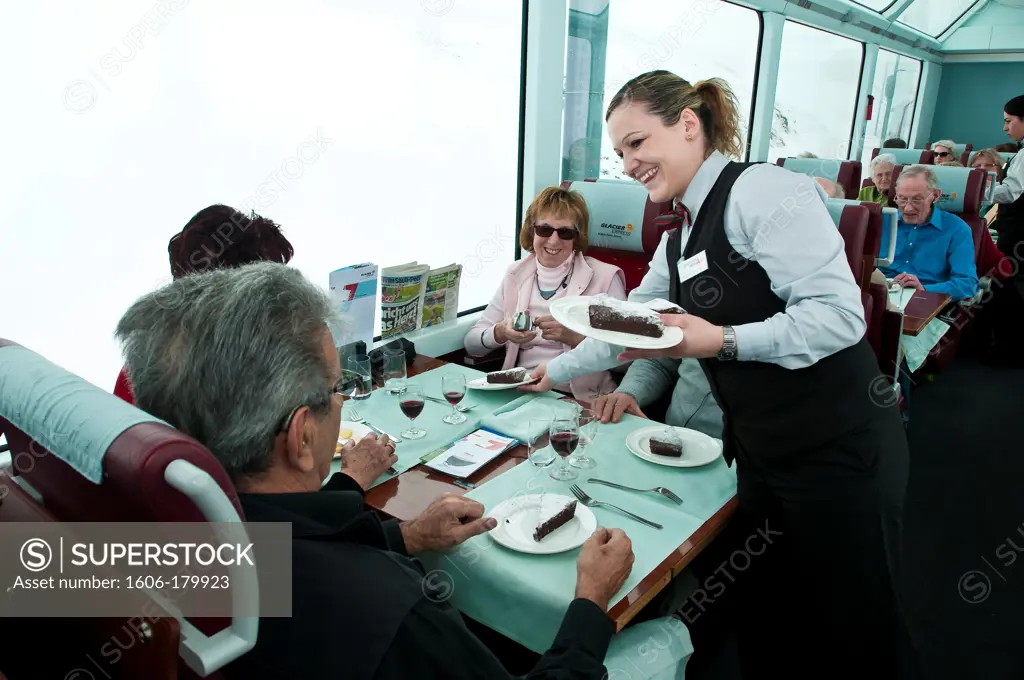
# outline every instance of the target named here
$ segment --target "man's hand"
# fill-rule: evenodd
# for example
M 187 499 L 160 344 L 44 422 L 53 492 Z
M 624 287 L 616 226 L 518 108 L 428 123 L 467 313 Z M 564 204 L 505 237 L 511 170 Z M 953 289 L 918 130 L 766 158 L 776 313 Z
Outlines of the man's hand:
M 399 524 L 407 550 L 410 555 L 430 550 L 437 551 L 445 550 L 459 544 L 472 537 L 490 530 L 497 526 L 497 519 L 484 517 L 484 506 L 478 502 L 450 493 L 446 493 L 432 503 L 416 519 Z
M 906 288 L 911 288 L 924 291 L 924 286 L 916 276 L 908 273 L 901 273 L 894 277 L 894 281 Z
M 575 593 L 576 598 L 590 599 L 603 610 L 607 610 L 611 597 L 619 590 L 631 571 L 635 559 L 630 540 L 621 529 L 608 529 L 599 526 L 592 535 L 583 545 L 577 560 L 577 583 Z
M 599 418 L 601 423 L 618 423 L 625 412 L 643 418 L 647 418 L 632 395 L 620 392 L 617 392 L 602 396 L 595 400 L 591 406 L 591 411 Z
M 532 331 L 518 331 L 512 328 L 513 319 L 510 317 L 500 324 L 495 325 L 494 330 L 494 334 L 495 342 L 502 344 L 509 342 L 519 345 L 527 344 L 536 338 L 536 333 Z
M 546 368 L 546 364 L 540 364 L 530 374 L 531 378 L 536 379 L 540 378 L 539 382 L 519 386 L 517 389 L 521 391 L 540 392 L 546 392 L 553 389 L 553 383 L 547 375 Z
M 583 341 L 584 336 L 568 329 L 549 315 L 538 317 L 535 321 L 536 327 L 540 329 L 542 339 L 563 343 L 573 348 Z
M 371 484 L 391 466 L 398 461 L 395 451 L 395 446 L 385 434 L 378 439 L 375 434 L 370 433 L 363 437 L 358 443 L 354 443 L 350 440 L 341 448 L 342 472 L 353 478 L 364 490 L 368 490 Z
M 724 344 L 724 333 L 722 328 L 692 314 L 681 315 L 677 314 L 660 314 L 661 318 L 666 327 L 674 326 L 683 330 L 684 338 L 680 343 L 670 348 L 659 350 L 628 350 L 617 355 L 620 361 L 629 361 L 637 359 L 666 357 L 671 358 L 714 358 L 721 350 Z

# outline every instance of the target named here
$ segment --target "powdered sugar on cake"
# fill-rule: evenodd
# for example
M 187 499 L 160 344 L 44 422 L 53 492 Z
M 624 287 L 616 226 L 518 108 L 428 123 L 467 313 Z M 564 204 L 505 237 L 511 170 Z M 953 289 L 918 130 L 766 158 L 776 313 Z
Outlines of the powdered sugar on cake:
M 621 300 L 604 294 L 599 294 L 590 298 L 589 303 L 593 305 L 599 305 L 607 307 L 624 315 L 641 318 L 650 322 L 663 329 L 664 325 L 658 312 L 652 310 L 643 304 Z

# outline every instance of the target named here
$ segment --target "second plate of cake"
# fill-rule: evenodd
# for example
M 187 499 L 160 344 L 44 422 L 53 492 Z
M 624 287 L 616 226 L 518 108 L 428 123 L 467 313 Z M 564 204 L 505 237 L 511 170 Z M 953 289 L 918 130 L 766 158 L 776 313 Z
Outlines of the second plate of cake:
M 663 349 L 675 346 L 683 340 L 683 331 L 677 327 L 663 325 L 657 312 L 639 303 L 628 303 L 605 296 L 575 296 L 562 298 L 551 303 L 548 310 L 554 319 L 572 331 L 615 345 L 636 349 Z M 605 327 L 596 328 L 592 325 L 591 304 L 601 307 L 597 323 Z M 633 328 L 637 332 L 626 332 L 622 330 L 610 330 L 611 326 L 622 328 Z
M 625 443 L 630 452 L 643 460 L 662 465 L 676 467 L 695 467 L 708 464 L 718 459 L 722 453 L 722 447 L 715 439 L 701 432 L 684 428 L 661 425 L 638 429 L 628 434 Z M 665 453 L 652 453 L 651 438 L 665 440 L 665 430 L 671 430 L 681 445 L 681 450 L 677 456 L 670 445 L 660 447 Z M 655 448 L 659 448 L 656 443 Z
M 564 552 L 579 547 L 590 537 L 597 527 L 596 517 L 590 509 L 577 502 L 575 498 L 559 494 L 543 493 L 544 494 L 517 495 L 498 504 L 486 514 L 498 520 L 498 525 L 488 533 L 494 541 L 510 549 L 530 554 L 552 554 Z
M 515 368 L 513 369 L 492 372 L 483 377 L 468 381 L 466 383 L 467 388 L 481 390 L 503 390 L 515 388 L 519 386 L 533 383 L 539 380 L 530 378 L 529 373 L 525 368 Z

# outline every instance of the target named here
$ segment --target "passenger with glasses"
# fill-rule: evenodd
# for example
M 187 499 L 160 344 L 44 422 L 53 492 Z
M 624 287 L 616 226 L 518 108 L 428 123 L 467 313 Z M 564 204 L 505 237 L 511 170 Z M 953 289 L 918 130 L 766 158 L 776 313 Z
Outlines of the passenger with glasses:
M 935 206 L 935 201 L 942 195 L 934 172 L 926 165 L 912 165 L 902 170 L 896 183 L 894 199 L 899 211 L 895 257 L 891 266 L 881 268 L 882 274 L 903 286 L 925 291 L 948 294 L 955 300 L 970 298 L 977 292 L 978 280 L 973 238 L 970 228 L 962 219 Z
M 583 255 L 587 245 L 589 213 L 585 200 L 580 193 L 550 186 L 539 193 L 527 210 L 519 237 L 521 248 L 530 255 L 512 264 L 480 319 L 468 332 L 463 343 L 470 356 L 482 356 L 503 347 L 505 354 L 502 370 L 521 367 L 531 370 L 576 347 L 584 337 L 564 327 L 549 314 L 549 304 L 564 297 L 606 294 L 621 301 L 626 298 L 624 274 L 620 268 Z M 616 385 L 606 370 L 572 379 L 555 387 L 587 402 L 615 390 Z M 530 328 L 516 328 L 516 312 L 529 312 Z

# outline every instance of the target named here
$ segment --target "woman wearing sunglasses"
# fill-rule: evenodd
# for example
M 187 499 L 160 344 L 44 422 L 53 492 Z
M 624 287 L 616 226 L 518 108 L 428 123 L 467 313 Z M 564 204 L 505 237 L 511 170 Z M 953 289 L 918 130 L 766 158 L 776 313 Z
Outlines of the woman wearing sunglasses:
M 959 156 L 955 156 L 956 148 L 956 144 L 951 140 L 941 140 L 932 144 L 932 148 L 934 155 L 936 164 L 959 160 Z
M 521 248 L 531 254 L 509 267 L 497 291 L 478 322 L 466 335 L 464 342 L 468 355 L 483 356 L 501 347 L 506 351 L 502 370 L 520 367 L 532 370 L 578 345 L 584 337 L 560 325 L 549 313 L 549 303 L 567 296 L 606 294 L 618 299 L 625 299 L 625 278 L 621 269 L 583 255 L 587 242 L 589 214 L 585 200 L 579 193 L 550 186 L 539 193 L 527 210 L 519 237 Z M 588 401 L 615 390 L 615 385 L 607 371 L 600 371 L 554 386 L 565 391 L 571 391 L 576 398 Z M 517 330 L 514 326 L 515 314 L 522 311 L 529 312 L 532 328 Z

